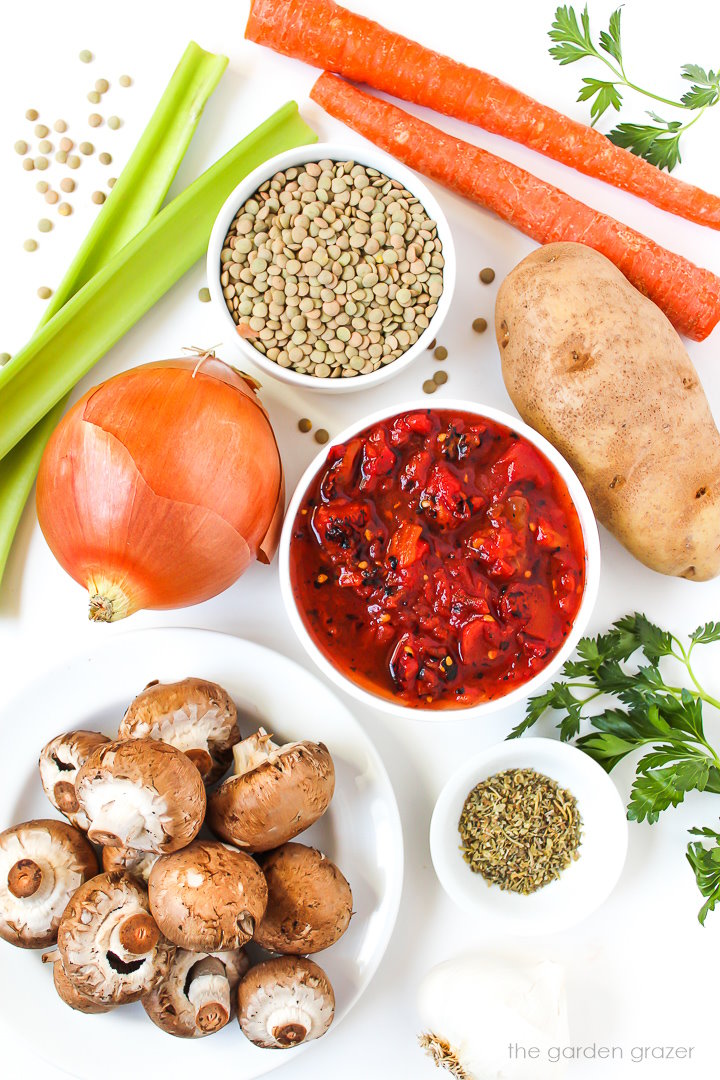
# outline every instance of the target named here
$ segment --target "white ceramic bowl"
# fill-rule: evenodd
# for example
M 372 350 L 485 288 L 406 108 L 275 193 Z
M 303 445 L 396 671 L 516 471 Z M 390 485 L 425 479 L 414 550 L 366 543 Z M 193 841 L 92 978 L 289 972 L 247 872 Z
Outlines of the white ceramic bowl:
M 586 629 L 597 595 L 600 571 L 600 549 L 596 520 L 582 485 L 569 465 L 556 449 L 542 436 L 519 419 L 494 408 L 466 400 L 444 398 L 431 406 L 427 399 L 408 402 L 401 407 L 374 412 L 341 432 L 317 454 L 300 479 L 288 506 L 279 547 L 280 584 L 284 602 L 292 626 L 310 657 L 329 679 L 365 705 L 402 717 L 414 716 L 425 720 L 440 721 L 448 718 L 477 718 L 523 700 L 534 693 L 554 676 L 569 657 Z M 415 707 L 377 695 L 353 682 L 330 662 L 312 639 L 298 610 L 291 584 L 289 551 L 293 522 L 309 485 L 326 460 L 329 450 L 337 444 L 345 442 L 359 432 L 377 422 L 404 412 L 421 411 L 429 408 L 469 412 L 506 426 L 519 433 L 543 453 L 564 480 L 576 510 L 581 525 L 586 556 L 584 593 L 571 631 L 561 648 L 542 671 L 504 696 L 466 708 L 432 710 Z
M 430 826 L 430 847 L 434 867 L 443 888 L 456 904 L 479 919 L 477 924 L 492 932 L 532 935 L 561 931 L 583 920 L 602 904 L 614 887 L 622 871 L 627 851 L 627 821 L 624 806 L 614 783 L 598 763 L 577 748 L 552 739 L 525 737 L 493 745 L 463 763 L 444 787 L 436 803 Z M 557 879 L 528 896 L 501 890 L 470 869 L 461 855 L 458 823 L 466 797 L 479 782 L 499 772 L 514 768 L 532 768 L 554 780 L 575 795 L 582 820 L 580 855 Z
M 449 309 L 455 285 L 456 261 L 454 246 L 448 222 L 437 200 L 417 175 L 383 152 L 374 148 L 338 143 L 316 143 L 295 148 L 278 155 L 259 166 L 239 184 L 225 202 L 216 220 L 212 231 L 207 254 L 207 280 L 222 346 L 235 352 L 237 360 L 253 364 L 272 377 L 302 389 L 330 393 L 343 393 L 367 389 L 385 381 L 406 368 L 436 337 Z M 437 225 L 437 234 L 443 245 L 443 290 L 435 313 L 415 344 L 390 364 L 382 366 L 372 373 L 351 378 L 324 379 L 287 369 L 268 359 L 238 334 L 222 293 L 220 278 L 221 253 L 228 230 L 240 206 L 267 180 L 279 171 L 324 158 L 338 161 L 351 160 L 379 170 L 389 177 L 400 181 L 422 204 Z

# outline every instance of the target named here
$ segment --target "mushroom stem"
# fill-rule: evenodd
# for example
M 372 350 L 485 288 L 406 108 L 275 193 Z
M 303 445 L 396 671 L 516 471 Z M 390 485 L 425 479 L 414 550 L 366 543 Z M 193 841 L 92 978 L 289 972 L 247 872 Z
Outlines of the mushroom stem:
M 290 1047 L 301 1043 L 305 1038 L 307 1034 L 307 1030 L 302 1024 L 296 1023 L 290 1023 L 283 1026 L 273 1029 L 272 1033 L 274 1038 L 284 1047 Z
M 43 880 L 43 870 L 36 862 L 28 858 L 24 858 L 15 863 L 9 870 L 7 879 L 9 891 L 17 898 L 24 899 L 31 897 L 38 891 Z
M 53 792 L 56 804 L 60 811 L 67 814 L 78 812 L 79 806 L 74 783 L 67 781 L 58 781 L 54 786 Z
M 187 997 L 195 1008 L 195 1021 L 198 1028 L 208 1034 L 226 1026 L 230 1016 L 230 988 L 225 967 L 217 957 L 209 956 L 198 961 L 189 972 L 190 979 Z
M 193 748 L 185 751 L 187 757 L 191 760 L 198 770 L 203 779 L 210 773 L 213 767 L 213 762 L 212 758 L 207 750 L 200 748 Z
M 151 951 L 158 943 L 160 939 L 160 932 L 152 916 L 147 913 L 138 913 L 125 919 L 118 928 L 118 938 L 123 949 L 128 953 L 134 955 L 144 955 Z
M 56 948 L 53 950 L 42 954 L 41 959 L 44 964 L 50 963 L 54 964 L 61 959 L 61 955 L 59 949 Z

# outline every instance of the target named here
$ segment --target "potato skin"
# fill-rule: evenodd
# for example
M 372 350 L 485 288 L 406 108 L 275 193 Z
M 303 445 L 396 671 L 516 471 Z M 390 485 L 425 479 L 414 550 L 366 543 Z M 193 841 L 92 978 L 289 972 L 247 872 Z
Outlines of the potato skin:
M 548 438 L 574 468 L 599 519 L 638 560 L 658 572 L 700 581 L 720 574 L 720 437 L 696 371 L 678 335 L 662 312 L 633 286 L 607 258 L 582 244 L 560 243 L 543 246 L 521 261 L 503 282 L 496 301 L 495 324 L 505 386 L 522 419 Z

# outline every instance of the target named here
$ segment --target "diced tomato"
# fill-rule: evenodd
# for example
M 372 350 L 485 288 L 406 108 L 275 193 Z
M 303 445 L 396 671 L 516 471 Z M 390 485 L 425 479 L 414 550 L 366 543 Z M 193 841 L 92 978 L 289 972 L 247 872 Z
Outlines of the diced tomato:
M 427 412 L 406 414 L 395 419 L 390 428 L 390 440 L 392 445 L 398 447 L 406 445 L 414 434 L 425 436 L 429 435 L 433 429 L 433 422 Z
M 388 444 L 384 430 L 373 431 L 363 444 L 361 471 L 362 478 L 359 485 L 360 489 L 368 492 L 372 491 L 378 478 L 386 476 L 393 470 L 396 463 L 396 456 Z
M 529 484 L 537 488 L 547 487 L 551 479 L 550 469 L 532 445 L 519 438 L 495 463 L 490 470 L 493 480 L 498 486 L 498 493 L 502 499 L 511 487 L 521 484 Z
M 433 468 L 419 500 L 420 510 L 441 528 L 455 527 L 469 518 L 471 512 L 462 486 L 458 478 L 446 465 L 438 463 Z
M 400 484 L 403 491 L 412 492 L 417 488 L 425 485 L 432 465 L 432 457 L 429 451 L 423 450 L 412 455 L 400 476 Z
M 392 559 L 403 569 L 415 562 L 419 555 L 419 542 L 422 535 L 422 525 L 411 525 L 408 521 L 403 521 L 391 537 L 387 549 L 387 560 L 392 566 Z

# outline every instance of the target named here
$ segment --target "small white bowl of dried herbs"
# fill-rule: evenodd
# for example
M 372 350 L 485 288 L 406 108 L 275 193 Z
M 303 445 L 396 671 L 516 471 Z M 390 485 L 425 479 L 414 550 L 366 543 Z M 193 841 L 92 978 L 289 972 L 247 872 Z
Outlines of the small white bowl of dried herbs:
M 627 823 L 624 805 L 612 780 L 594 760 L 574 747 L 552 739 L 526 737 L 495 744 L 465 761 L 444 787 L 436 803 L 430 827 L 430 849 L 436 873 L 445 891 L 461 908 L 482 918 L 482 926 L 501 932 L 527 936 L 561 931 L 585 919 L 605 901 L 620 877 L 627 851 Z

